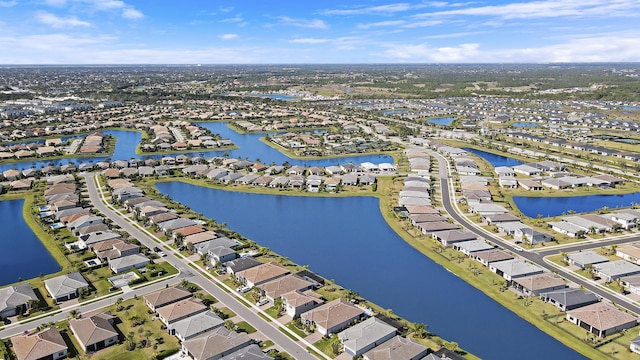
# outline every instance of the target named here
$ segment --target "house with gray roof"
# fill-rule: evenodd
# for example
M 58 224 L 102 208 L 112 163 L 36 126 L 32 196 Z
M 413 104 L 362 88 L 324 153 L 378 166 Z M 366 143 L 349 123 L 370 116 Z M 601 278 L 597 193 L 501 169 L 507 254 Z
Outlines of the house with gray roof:
M 75 272 L 44 280 L 45 287 L 55 302 L 60 302 L 79 297 L 80 290 L 89 286 L 89 284 L 79 272 Z
M 430 349 L 410 338 L 405 338 L 400 336 L 396 336 L 389 340 L 364 353 L 363 358 L 365 360 L 394 360 L 398 359 L 409 360 L 419 360 L 425 357 Z
M 218 246 L 208 251 L 209 256 L 212 261 L 223 263 L 234 259 L 238 257 L 237 252 L 228 247 L 222 246 Z
M 113 259 L 109 261 L 109 266 L 112 271 L 117 274 L 133 268 L 140 268 L 145 266 L 150 263 L 150 260 L 145 256 L 141 254 L 134 254 L 125 256 Z
M 585 292 L 579 289 L 573 288 L 565 288 L 557 290 L 541 293 L 540 296 L 541 300 L 549 303 L 564 311 L 572 310 L 584 306 L 596 303 L 599 301 L 598 297 L 594 294 L 590 292 Z
M 245 333 L 238 333 L 230 331 L 221 326 L 213 330 L 194 338 L 187 340 L 182 343 L 182 352 L 190 356 L 195 360 L 216 360 L 233 353 L 243 348 L 252 344 L 253 340 Z
M 0 289 L 0 319 L 4 319 L 13 316 L 21 314 L 27 310 L 29 301 L 32 300 L 38 300 L 36 294 L 28 283 L 22 283 L 16 285 L 10 286 Z
M 195 225 L 196 224 L 193 220 L 185 218 L 180 218 L 180 217 L 175 219 L 162 222 L 157 224 L 163 231 L 174 230 L 189 226 Z
M 205 311 L 175 322 L 169 325 L 167 329 L 171 335 L 174 335 L 183 342 L 187 340 L 195 337 L 221 326 L 224 325 L 224 321 L 220 317 L 210 310 Z
M 463 253 L 468 256 L 476 252 L 490 250 L 495 248 L 495 246 L 488 244 L 485 240 L 478 239 L 474 240 L 459 242 L 452 245 L 454 249 Z
M 596 264 L 594 266 L 594 272 L 608 282 L 617 280 L 619 278 L 634 275 L 640 274 L 640 266 L 631 263 L 624 260 L 616 260 L 618 261 L 613 261 Z
M 468 231 L 456 229 L 457 230 L 449 230 L 433 232 L 432 235 L 433 238 L 439 241 L 445 246 L 449 246 L 456 243 L 467 241 L 476 240 L 478 236 Z
M 217 238 L 211 240 L 199 243 L 194 245 L 194 248 L 197 253 L 201 255 L 209 253 L 209 251 L 213 250 L 219 247 L 231 248 L 240 244 L 235 240 L 230 239 L 226 237 L 221 237 Z
M 595 251 L 589 250 L 586 251 L 576 252 L 567 255 L 565 260 L 570 264 L 577 266 L 583 269 L 588 265 L 593 265 L 608 262 L 610 258 L 597 254 Z
M 507 280 L 511 281 L 516 278 L 539 274 L 543 273 L 545 271 L 543 269 L 535 265 L 531 264 L 519 259 L 510 259 L 512 260 L 507 260 L 493 263 L 489 264 L 489 269 L 493 272 L 501 276 Z
M 226 262 L 222 265 L 226 267 L 226 272 L 232 275 L 236 273 L 262 264 L 263 263 L 251 257 L 243 257 Z
M 117 233 L 109 231 L 98 231 L 100 232 L 95 232 L 82 235 L 79 238 L 80 241 L 83 242 L 86 247 L 91 247 L 91 245 L 105 241 L 110 240 L 117 239 L 121 238 L 121 235 Z
M 364 321 L 344 330 L 337 335 L 343 345 L 345 352 L 354 357 L 358 357 L 377 346 L 393 338 L 396 334 L 396 328 L 374 317 L 372 317 Z
M 267 354 L 262 351 L 259 346 L 255 344 L 250 345 L 242 348 L 232 353 L 222 357 L 220 360 L 273 360 L 273 358 Z

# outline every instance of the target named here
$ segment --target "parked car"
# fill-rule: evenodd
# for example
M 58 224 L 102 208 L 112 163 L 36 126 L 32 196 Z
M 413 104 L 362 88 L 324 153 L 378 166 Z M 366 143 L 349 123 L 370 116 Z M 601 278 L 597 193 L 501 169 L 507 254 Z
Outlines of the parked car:
M 266 298 L 262 298 L 264 299 L 260 299 L 256 304 L 256 306 L 261 306 L 265 305 L 269 303 L 269 300 Z
M 237 288 L 236 291 L 240 293 L 245 293 L 251 290 L 252 289 L 248 286 L 241 286 Z
M 159 251 L 157 254 L 161 257 L 165 257 L 166 255 L 163 251 Z

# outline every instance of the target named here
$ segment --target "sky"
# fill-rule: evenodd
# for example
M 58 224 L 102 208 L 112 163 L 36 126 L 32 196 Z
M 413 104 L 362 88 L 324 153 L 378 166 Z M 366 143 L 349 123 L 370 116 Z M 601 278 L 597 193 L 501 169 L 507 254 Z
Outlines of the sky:
M 231 0 L 0 0 L 0 64 L 239 64 L 406 63 L 547 63 L 580 62 L 640 62 L 640 0 L 535 0 L 437 1 L 315 0 Z

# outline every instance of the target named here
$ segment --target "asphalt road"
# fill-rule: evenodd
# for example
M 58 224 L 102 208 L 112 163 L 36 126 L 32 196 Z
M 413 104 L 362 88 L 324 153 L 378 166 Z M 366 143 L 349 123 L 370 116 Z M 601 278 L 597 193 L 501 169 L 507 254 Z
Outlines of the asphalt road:
M 469 231 L 475 234 L 480 238 L 484 238 L 511 251 L 520 257 L 550 271 L 556 271 L 564 278 L 575 283 L 596 294 L 611 301 L 624 308 L 636 314 L 640 314 L 640 308 L 631 302 L 621 294 L 613 294 L 600 288 L 593 282 L 582 278 L 567 270 L 560 267 L 556 267 L 544 261 L 544 253 L 525 251 L 511 243 L 478 227 L 477 225 L 458 213 L 452 204 L 451 189 L 449 185 L 449 168 L 446 159 L 439 154 L 432 152 L 432 155 L 437 159 L 439 164 L 440 182 L 442 201 L 443 206 L 449 215 L 458 223 L 462 225 Z M 596 243 L 594 244 L 585 244 L 576 246 L 577 250 L 582 247 L 585 249 L 594 248 L 599 248 L 604 243 Z M 552 254 L 557 254 L 559 250 L 552 250 Z M 631 241 L 628 239 L 618 241 L 625 242 Z
M 309 353 L 298 343 L 294 341 L 280 331 L 275 322 L 268 322 L 262 318 L 255 312 L 241 303 L 214 283 L 215 279 L 210 279 L 190 267 L 187 260 L 177 257 L 174 252 L 165 250 L 166 255 L 165 260 L 181 271 L 181 277 L 198 285 L 247 322 L 276 344 L 281 349 L 296 359 L 309 360 L 317 360 L 317 358 Z M 121 215 L 105 205 L 101 200 L 100 195 L 94 181 L 94 174 L 84 174 L 91 202 L 95 208 L 129 234 L 151 249 L 160 245 L 147 234 L 129 222 Z

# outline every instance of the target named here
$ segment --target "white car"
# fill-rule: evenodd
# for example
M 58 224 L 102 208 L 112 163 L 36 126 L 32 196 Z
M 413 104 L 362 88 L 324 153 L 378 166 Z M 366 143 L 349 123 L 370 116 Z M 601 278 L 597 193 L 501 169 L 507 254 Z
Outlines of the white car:
M 269 303 L 269 300 L 266 298 L 262 298 L 264 299 L 260 299 L 256 304 L 256 306 L 261 306 L 265 305 Z
M 166 255 L 163 251 L 159 251 L 157 254 L 161 257 L 165 257 Z
M 236 291 L 240 293 L 245 293 L 251 290 L 252 289 L 248 286 L 241 286 L 237 288 Z

